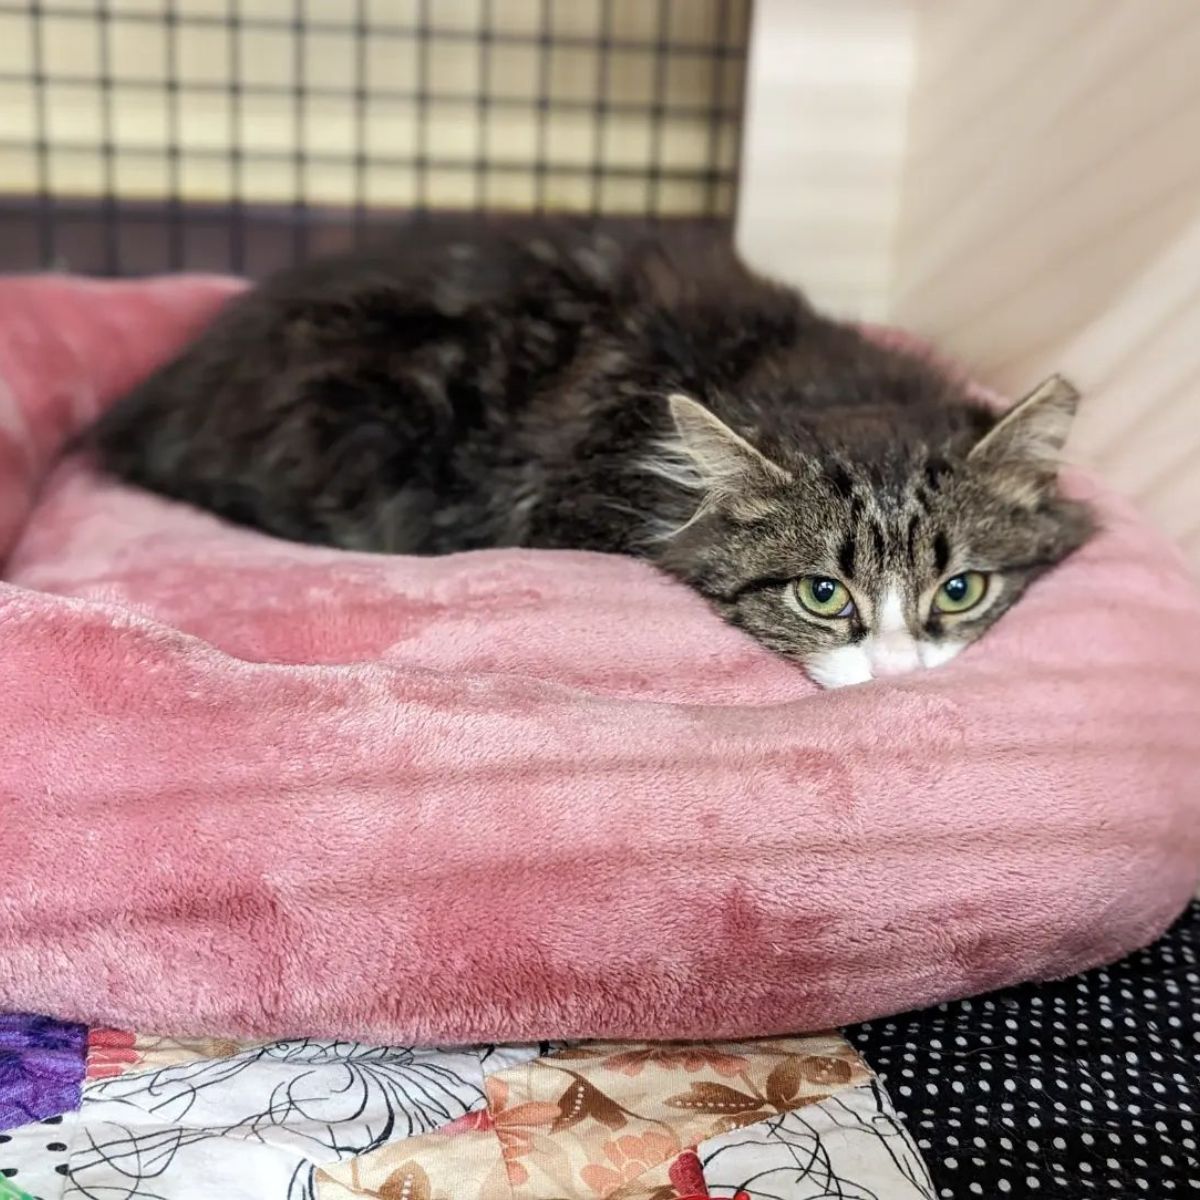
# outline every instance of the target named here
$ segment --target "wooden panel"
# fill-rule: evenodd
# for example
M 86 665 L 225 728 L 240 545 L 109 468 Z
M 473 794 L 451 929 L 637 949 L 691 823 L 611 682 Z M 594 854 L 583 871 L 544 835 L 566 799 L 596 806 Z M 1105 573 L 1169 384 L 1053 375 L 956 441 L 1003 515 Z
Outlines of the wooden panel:
M 736 236 L 742 253 L 757 268 L 803 286 L 815 302 L 844 316 L 880 320 L 888 309 L 910 72 L 912 23 L 909 7 L 894 0 L 755 0 Z
M 1180 541 L 1200 567 L 1200 77 L 1200 6 L 1192 0 L 1071 0 L 1013 5 L 1010 0 L 923 1 L 917 5 L 917 51 L 890 309 L 894 319 L 929 335 L 966 360 L 986 382 L 1016 393 L 1053 369 L 1065 370 L 1087 394 L 1071 450 L 1094 465 Z

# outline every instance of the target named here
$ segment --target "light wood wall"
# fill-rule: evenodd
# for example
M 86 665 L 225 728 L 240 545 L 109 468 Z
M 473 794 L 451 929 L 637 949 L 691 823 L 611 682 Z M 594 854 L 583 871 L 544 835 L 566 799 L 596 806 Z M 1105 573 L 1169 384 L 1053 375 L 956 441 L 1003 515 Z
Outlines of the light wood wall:
M 800 283 L 818 304 L 835 311 L 869 319 L 886 318 L 892 286 L 892 249 L 896 234 L 913 58 L 914 15 L 907 4 L 884 0 L 755 0 L 751 37 L 738 216 L 739 248 L 758 269 Z
M 1011 0 L 927 1 L 916 6 L 916 58 L 890 308 L 893 318 L 939 340 L 1002 390 L 1019 391 L 1054 369 L 1066 371 L 1086 392 L 1072 446 L 1075 456 L 1096 466 L 1174 536 L 1200 568 L 1200 4 L 1193 0 L 1057 0 L 1014 4 Z
M 890 320 L 920 332 L 963 359 L 984 382 L 1016 394 L 1052 370 L 1064 370 L 1086 394 L 1071 449 L 1073 456 L 1094 466 L 1174 536 L 1200 570 L 1200 4 L 1195 0 L 844 0 L 834 7 L 815 0 L 758 0 L 739 238 L 755 261 L 807 287 L 816 298 L 848 316 Z M 802 131 L 788 137 L 788 126 L 821 124 L 842 165 L 857 164 L 854 187 L 839 191 L 839 174 L 823 175 Z M 799 70 L 806 38 L 828 56 L 815 97 L 786 72 L 790 55 Z M 876 84 L 848 100 L 847 80 L 859 76 L 868 62 Z M 820 232 L 792 229 L 823 215 Z

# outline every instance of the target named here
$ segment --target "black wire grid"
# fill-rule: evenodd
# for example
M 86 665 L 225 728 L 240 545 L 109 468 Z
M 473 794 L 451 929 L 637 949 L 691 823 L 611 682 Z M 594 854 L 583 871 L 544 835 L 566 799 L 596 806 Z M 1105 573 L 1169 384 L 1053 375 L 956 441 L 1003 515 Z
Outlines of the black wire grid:
M 399 0 L 97 0 L 92 3 L 8 3 L 0 0 L 0 41 L 23 34 L 28 45 L 1 57 L 0 96 L 23 100 L 27 127 L 0 123 L 0 270 L 68 269 L 116 276 L 196 268 L 258 275 L 286 263 L 367 239 L 379 228 L 448 211 L 580 211 L 598 220 L 651 218 L 701 221 L 728 233 L 735 201 L 749 0 Z M 151 26 L 162 63 L 138 63 L 132 72 L 116 61 L 115 37 Z M 198 100 L 224 112 L 226 136 L 218 142 L 192 137 L 184 121 L 186 106 Z M 346 112 L 345 139 L 336 145 L 313 141 L 309 112 L 318 103 Z M 87 107 L 91 138 L 65 136 L 52 107 L 64 95 Z M 283 143 L 265 147 L 256 136 L 252 106 L 265 103 L 285 114 Z M 160 135 L 148 142 L 124 135 L 120 119 L 131 99 L 159 123 Z M 494 134 L 504 118 L 533 125 L 532 153 L 513 155 Z M 62 30 L 84 30 L 95 71 L 63 66 Z M 217 171 L 226 185 L 215 198 L 190 187 L 186 172 L 198 166 Z M 499 56 L 507 54 L 526 65 L 524 87 L 497 86 Z M 447 49 L 460 61 L 472 57 L 471 87 L 457 86 L 438 63 Z M 253 69 L 265 46 L 285 63 L 286 80 L 267 81 Z M 89 187 L 60 181 L 59 164 L 76 160 L 94 165 Z M 123 185 L 124 167 L 158 172 L 153 195 Z M 407 67 L 383 79 L 373 59 L 401 45 Z M 322 44 L 347 50 L 342 67 L 314 71 Z M 636 127 L 638 151 L 611 153 L 613 130 Z M 379 175 L 407 180 L 401 199 L 378 196 L 374 182 Z M 337 173 L 337 199 L 312 191 L 313 172 Z M 224 51 L 214 69 L 195 71 L 199 43 Z M 248 178 L 263 169 L 275 172 L 274 194 L 265 199 Z M 473 144 L 442 136 L 456 113 L 473 133 Z M 386 113 L 403 110 L 406 134 L 391 141 Z M 572 121 L 567 153 L 555 122 Z M 675 138 L 682 128 L 691 152 L 681 155 Z M 570 69 L 572 55 L 591 76 Z M 633 69 L 640 85 L 624 86 Z

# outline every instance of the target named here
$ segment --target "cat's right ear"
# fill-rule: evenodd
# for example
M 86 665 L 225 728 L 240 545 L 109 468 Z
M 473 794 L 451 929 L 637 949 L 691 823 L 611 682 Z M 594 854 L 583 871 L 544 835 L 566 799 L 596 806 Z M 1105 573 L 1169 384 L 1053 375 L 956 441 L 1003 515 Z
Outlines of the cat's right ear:
M 1045 380 L 1035 389 L 1016 403 L 976 445 L 971 452 L 971 458 L 1020 458 L 1037 460 L 1055 466 L 1068 434 L 1080 399 L 1078 390 L 1061 376 L 1055 375 Z
M 968 457 L 970 462 L 990 472 L 1002 481 L 1015 501 L 1032 505 L 1052 486 L 1058 474 L 1061 453 L 1069 433 L 1079 400 L 1079 393 L 1066 379 L 1056 375 L 1046 380 L 1011 408 L 972 449 Z
M 768 458 L 696 400 L 676 392 L 667 398 L 681 449 L 689 460 L 698 486 L 715 496 L 735 494 L 754 481 L 784 484 L 793 482 L 793 475 Z

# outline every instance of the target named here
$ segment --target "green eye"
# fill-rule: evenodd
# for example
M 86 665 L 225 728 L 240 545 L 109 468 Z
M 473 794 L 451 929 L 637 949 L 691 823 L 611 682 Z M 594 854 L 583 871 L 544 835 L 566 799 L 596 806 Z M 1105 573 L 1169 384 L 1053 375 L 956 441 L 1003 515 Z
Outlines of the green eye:
M 976 606 L 986 594 L 988 585 L 988 576 L 978 571 L 968 571 L 945 580 L 934 597 L 934 608 L 939 612 L 953 614 L 962 613 Z
M 847 588 L 839 580 L 822 576 L 804 576 L 797 580 L 793 585 L 796 596 L 802 606 L 814 615 L 825 618 L 833 618 L 851 615 L 854 606 Z

